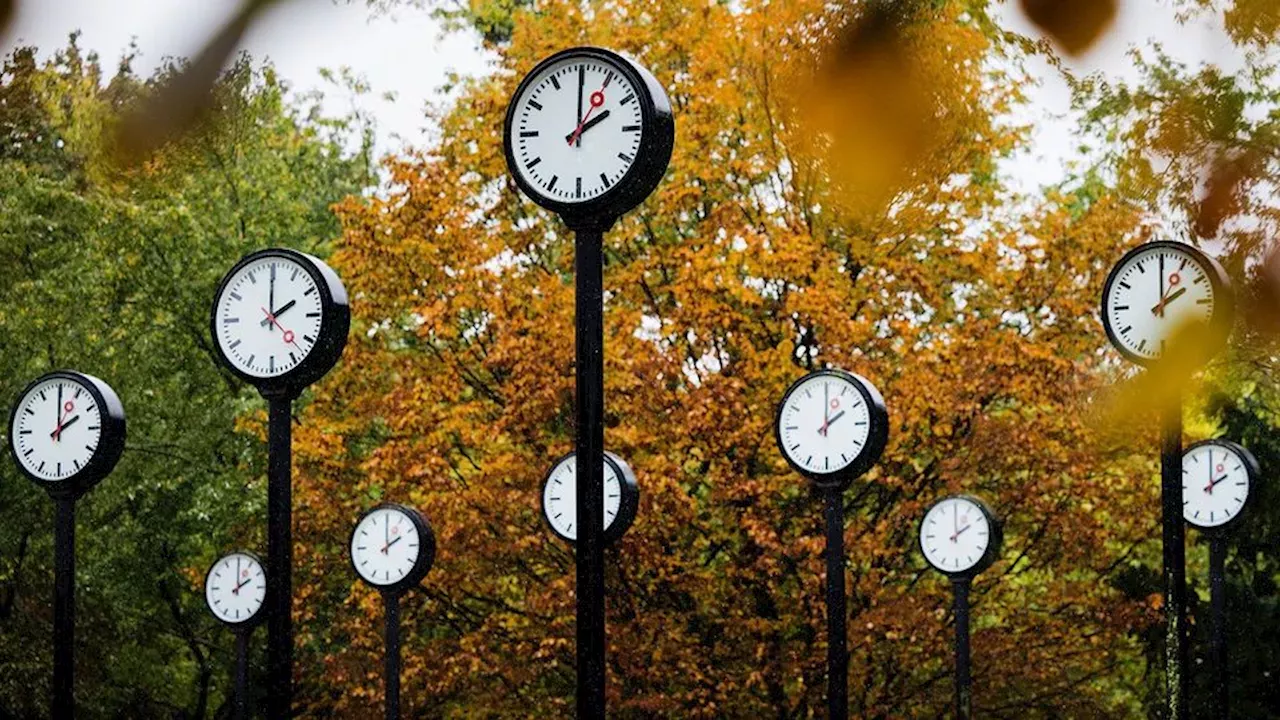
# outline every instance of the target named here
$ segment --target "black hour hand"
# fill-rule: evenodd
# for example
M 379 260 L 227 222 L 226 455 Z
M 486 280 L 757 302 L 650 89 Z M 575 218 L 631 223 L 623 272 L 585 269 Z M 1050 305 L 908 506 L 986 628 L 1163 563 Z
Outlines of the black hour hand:
M 606 110 L 592 118 L 582 125 L 581 130 L 570 133 L 566 135 L 566 142 L 573 142 L 575 134 L 580 138 L 582 134 L 596 125 L 608 118 L 610 114 L 610 110 Z
M 296 304 L 296 300 L 291 300 L 280 308 L 272 313 L 271 317 L 263 319 L 260 323 L 261 326 L 266 327 L 271 324 L 272 318 L 278 318 Z
M 80 416 L 76 415 L 66 422 L 62 424 L 60 428 L 51 433 L 51 438 L 60 438 L 61 431 L 64 431 L 78 420 Z

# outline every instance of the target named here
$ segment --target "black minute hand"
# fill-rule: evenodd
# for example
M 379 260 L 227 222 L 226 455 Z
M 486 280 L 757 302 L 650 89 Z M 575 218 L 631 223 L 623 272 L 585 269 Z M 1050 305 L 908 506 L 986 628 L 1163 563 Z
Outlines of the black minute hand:
M 610 114 L 610 110 L 606 110 L 584 123 L 580 131 L 576 131 L 578 135 L 578 141 L 580 144 L 581 135 L 594 126 L 606 119 Z M 572 132 L 566 135 L 566 142 L 571 142 L 574 138 L 574 133 Z

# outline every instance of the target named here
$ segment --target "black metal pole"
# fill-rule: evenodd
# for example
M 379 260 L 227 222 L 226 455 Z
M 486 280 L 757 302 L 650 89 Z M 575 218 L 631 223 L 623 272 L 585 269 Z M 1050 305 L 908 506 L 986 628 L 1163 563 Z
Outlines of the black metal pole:
M 247 677 L 248 673 L 248 650 L 251 631 L 248 628 L 234 631 L 235 639 L 235 659 L 233 701 L 233 719 L 238 720 L 246 720 L 248 716 L 248 701 L 247 697 L 248 685 Z
M 957 720 L 969 720 L 972 716 L 972 697 L 970 655 L 969 593 L 971 582 L 970 578 L 955 578 L 953 582 L 954 599 L 955 643 L 955 711 Z
M 68 496 L 54 498 L 54 547 L 55 579 L 54 596 L 52 717 L 56 720 L 68 720 L 74 716 L 74 693 L 75 559 L 75 498 Z
M 400 716 L 400 663 L 401 657 L 399 627 L 399 593 L 385 592 L 383 595 L 385 607 L 384 615 L 385 625 L 384 631 L 385 647 L 384 659 L 385 665 L 385 720 L 398 720 Z
M 1161 447 L 1161 477 L 1166 626 L 1165 647 L 1166 719 L 1171 720 L 1184 720 L 1188 717 L 1186 663 L 1187 654 L 1186 627 L 1184 521 L 1182 513 L 1182 491 L 1181 396 L 1172 399 L 1163 412 Z
M 605 716 L 605 659 L 606 655 L 603 538 L 603 458 L 604 444 L 603 319 L 602 256 L 603 228 L 575 228 L 576 322 L 576 508 L 578 520 L 576 562 L 577 717 L 581 720 L 602 720 Z
M 828 641 L 828 717 L 832 720 L 846 720 L 848 716 L 848 658 L 846 620 L 847 613 L 845 581 L 844 520 L 843 493 L 838 489 L 829 489 L 824 492 L 825 497 L 827 586 L 826 591 Z
M 1229 717 L 1229 698 L 1228 685 L 1230 673 L 1227 639 L 1227 591 L 1225 579 L 1225 567 L 1227 551 L 1226 538 L 1221 534 L 1212 534 L 1209 543 L 1209 563 L 1211 616 L 1210 667 L 1212 674 L 1212 694 L 1215 706 L 1215 717 L 1224 719 Z
M 291 614 L 291 576 L 292 554 L 291 527 L 291 423 L 292 397 L 287 395 L 267 397 L 269 411 L 268 434 L 268 545 L 267 577 L 268 671 L 268 716 L 274 720 L 281 720 L 290 716 L 292 705 L 292 668 L 293 640 Z

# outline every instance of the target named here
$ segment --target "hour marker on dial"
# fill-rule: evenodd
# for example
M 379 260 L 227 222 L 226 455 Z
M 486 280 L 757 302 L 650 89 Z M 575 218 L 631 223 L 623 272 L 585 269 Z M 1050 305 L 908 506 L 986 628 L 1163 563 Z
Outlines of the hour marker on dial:
M 576 496 L 577 463 L 575 454 L 571 453 L 557 461 L 543 481 L 542 504 L 544 519 L 552 531 L 561 538 L 571 542 L 576 540 L 577 504 Z M 603 474 L 604 528 L 606 541 L 611 541 L 625 533 L 634 519 L 638 504 L 638 489 L 634 475 L 629 466 L 615 455 L 606 452 Z

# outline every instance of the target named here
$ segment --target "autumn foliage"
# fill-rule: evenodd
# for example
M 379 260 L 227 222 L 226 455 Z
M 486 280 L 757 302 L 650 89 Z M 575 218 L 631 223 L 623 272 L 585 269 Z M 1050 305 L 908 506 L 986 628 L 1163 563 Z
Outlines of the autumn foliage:
M 610 701 L 617 717 L 804 717 L 820 714 L 824 695 L 821 505 L 778 456 L 770 432 L 775 403 L 789 383 L 809 369 L 832 364 L 866 375 L 883 391 L 892 417 L 885 461 L 847 493 L 852 715 L 937 717 L 950 701 L 950 587 L 924 565 L 914 544 L 919 517 L 942 494 L 964 490 L 986 497 L 1007 520 L 1005 555 L 974 586 L 976 699 L 984 716 L 1125 716 L 1133 699 L 1114 689 L 1135 683 L 1136 632 L 1156 619 L 1152 606 L 1118 588 L 1132 558 L 1152 551 L 1155 458 L 1096 438 L 1089 400 L 1111 371 L 1095 307 L 1110 262 L 1149 233 L 1135 207 L 1090 186 L 1028 199 L 1003 184 L 995 165 L 1025 138 L 1006 112 L 1019 98 L 1020 50 L 1004 41 L 981 2 L 913 3 L 868 31 L 866 14 L 819 0 L 726 4 L 621 0 L 603 5 L 553 0 L 519 12 L 495 76 L 469 84 L 458 104 L 442 114 L 439 144 L 388 164 L 390 191 L 342 204 L 343 239 L 333 260 L 352 293 L 356 327 L 341 369 L 321 386 L 297 430 L 299 672 L 304 708 L 374 716 L 380 694 L 380 600 L 349 573 L 342 541 L 360 511 L 383 497 L 416 504 L 436 527 L 440 553 L 422 589 L 406 597 L 405 702 L 413 715 L 558 717 L 571 714 L 573 685 L 573 554 L 541 525 L 537 498 L 543 474 L 573 441 L 572 238 L 563 225 L 522 198 L 507 177 L 500 136 L 505 105 L 521 75 L 551 52 L 577 43 L 605 45 L 638 57 L 669 89 L 678 116 L 676 153 L 664 185 L 606 236 L 606 445 L 636 468 L 643 497 L 635 526 L 609 554 Z M 842 92 L 843 105 L 823 105 L 844 85 L 887 88 L 900 68 L 905 81 L 886 102 L 909 126 L 876 123 L 877 96 Z M 880 133 L 870 167 L 855 168 L 864 133 Z

